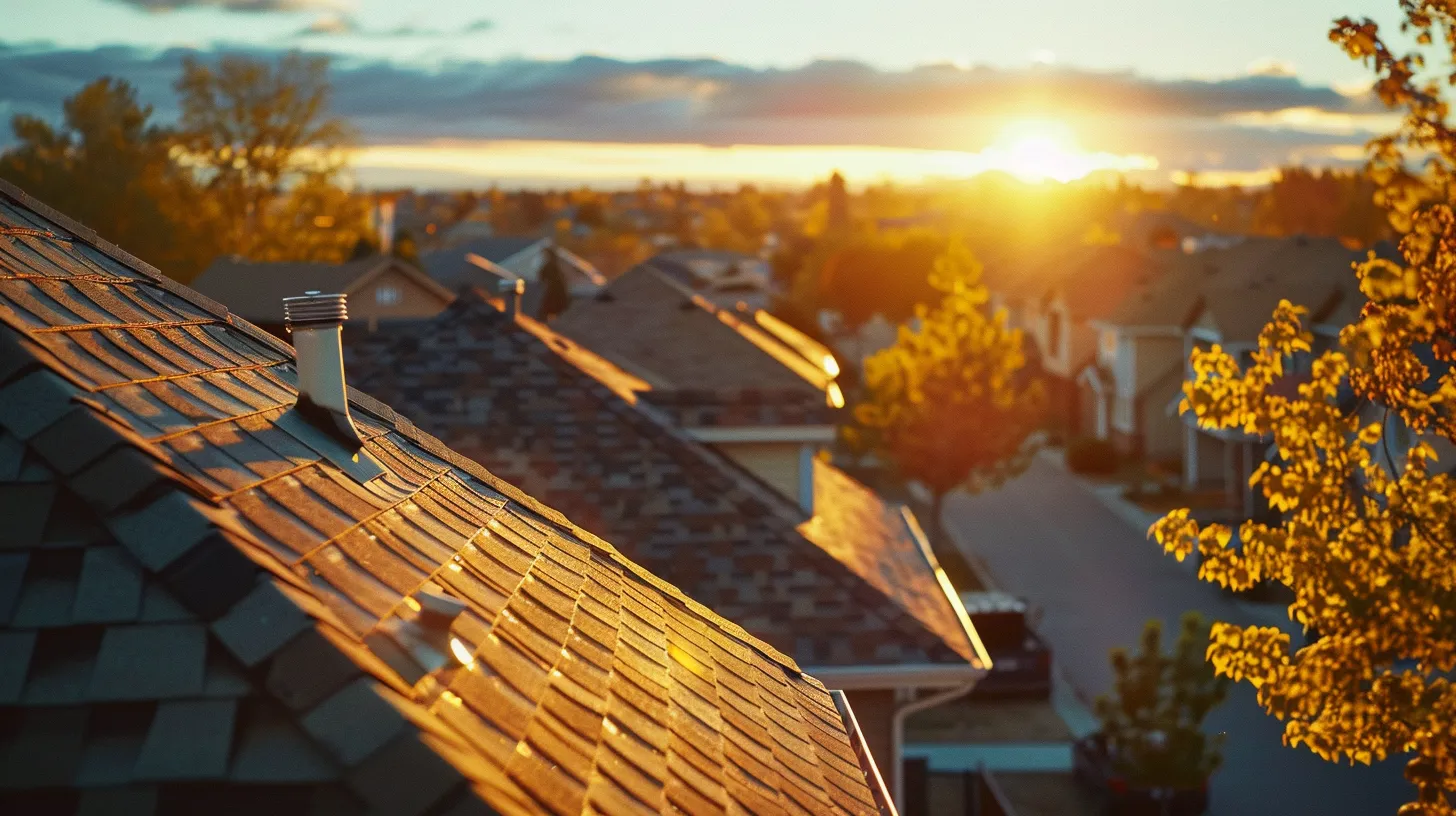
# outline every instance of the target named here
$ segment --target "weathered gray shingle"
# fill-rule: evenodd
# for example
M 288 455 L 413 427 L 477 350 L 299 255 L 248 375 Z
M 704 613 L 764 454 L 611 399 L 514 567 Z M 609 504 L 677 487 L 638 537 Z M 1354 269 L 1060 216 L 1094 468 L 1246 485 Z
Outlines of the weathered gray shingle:
M 120 626 L 108 628 L 102 640 L 95 670 L 91 680 L 89 695 L 92 700 L 122 700 L 169 699 L 200 695 L 202 691 L 206 653 L 206 630 L 199 624 L 142 624 L 131 626 Z
M 77 623 L 94 623 L 127 622 L 136 620 L 140 613 L 144 578 L 134 559 L 118 546 L 87 548 L 71 614 L 72 620 Z
M 214 779 L 226 777 L 237 707 L 234 700 L 189 700 L 164 702 L 159 705 L 135 767 L 135 778 L 143 780 Z

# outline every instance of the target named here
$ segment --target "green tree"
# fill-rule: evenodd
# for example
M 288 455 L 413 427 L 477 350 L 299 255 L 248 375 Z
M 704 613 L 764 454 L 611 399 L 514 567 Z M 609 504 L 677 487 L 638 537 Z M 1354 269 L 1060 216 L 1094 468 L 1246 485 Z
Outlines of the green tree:
M 346 223 L 346 213 L 311 213 L 322 202 L 343 200 L 332 192 L 353 134 L 347 122 L 329 114 L 328 59 L 288 53 L 275 64 L 243 56 L 226 56 L 214 67 L 190 57 L 185 60 L 182 74 L 175 85 L 181 110 L 176 141 L 184 164 L 195 171 L 218 210 L 214 228 L 225 252 L 263 260 L 277 259 L 278 254 L 301 260 L 343 260 L 358 238 L 350 233 L 363 224 Z M 336 257 L 318 257 L 319 248 L 341 246 Z
M 865 361 L 864 398 L 854 409 L 855 424 L 846 431 L 851 442 L 864 452 L 873 452 L 894 463 L 902 476 L 922 482 L 932 494 L 931 523 L 938 526 L 944 495 L 961 485 L 974 489 L 997 482 L 1026 468 L 1032 451 L 1032 435 L 1039 424 L 1046 397 L 1040 383 L 1024 375 L 1023 335 L 1007 326 L 1004 313 L 988 314 L 988 294 L 980 279 L 980 266 L 961 243 L 955 241 L 935 263 L 929 282 L 943 295 L 935 307 L 917 309 L 917 326 L 901 326 L 896 343 Z
M 1201 728 L 1208 714 L 1227 697 L 1229 679 L 1216 676 L 1204 655 L 1209 639 L 1209 626 L 1199 613 L 1192 611 L 1184 614 L 1172 654 L 1162 652 L 1162 622 L 1153 619 L 1146 623 L 1137 654 L 1114 648 L 1110 657 L 1114 675 L 1113 694 L 1097 697 L 1094 707 L 1118 772 L 1135 788 L 1198 789 L 1221 764 L 1223 735 L 1207 736 Z
M 1450 816 L 1456 784 L 1456 688 L 1448 678 L 1456 663 L 1456 482 L 1435 466 L 1435 442 L 1456 443 L 1456 214 L 1450 192 L 1456 169 L 1456 132 L 1449 124 L 1444 85 L 1456 80 L 1456 4 L 1431 0 L 1400 0 L 1405 29 L 1416 44 L 1414 52 L 1396 55 L 1370 20 L 1339 19 L 1330 35 L 1350 55 L 1374 67 L 1379 100 L 1404 114 L 1400 128 L 1371 142 L 1369 168 L 1394 227 L 1402 234 L 1400 262 L 1370 259 L 1357 269 L 1366 306 L 1341 335 L 1341 347 L 1315 355 L 1296 396 L 1281 388 L 1291 358 L 1313 354 L 1301 307 L 1281 302 L 1245 369 L 1219 347 L 1193 355 L 1194 380 L 1185 385 L 1185 405 L 1205 427 L 1240 429 L 1272 440 L 1281 458 L 1260 466 L 1251 482 L 1283 516 L 1279 524 L 1242 523 L 1235 547 L 1232 530 L 1223 525 L 1200 526 L 1182 509 L 1156 523 L 1150 533 L 1180 560 L 1198 550 L 1201 577 L 1239 590 L 1269 577 L 1293 589 L 1290 618 L 1323 637 L 1294 651 L 1287 635 L 1274 628 L 1215 624 L 1208 655 L 1219 674 L 1255 685 L 1261 706 L 1284 722 L 1286 743 L 1305 746 L 1325 759 L 1369 762 L 1408 753 L 1406 776 L 1416 787 L 1416 801 L 1400 809 L 1405 816 Z M 1347 383 L 1360 400 L 1354 411 L 1337 398 Z M 1390 438 L 1392 428 L 1415 432 L 1408 446 Z
M 0 176 L 98 232 L 102 237 L 159 266 L 165 272 L 184 281 L 196 274 L 213 256 L 206 237 L 180 228 L 175 213 L 196 204 L 188 179 L 168 159 L 170 132 L 151 123 L 152 108 L 139 105 L 134 88 L 124 81 L 106 77 L 90 83 L 63 103 L 63 126 L 58 130 L 41 119 L 21 114 L 10 123 L 18 144 L 0 156 Z

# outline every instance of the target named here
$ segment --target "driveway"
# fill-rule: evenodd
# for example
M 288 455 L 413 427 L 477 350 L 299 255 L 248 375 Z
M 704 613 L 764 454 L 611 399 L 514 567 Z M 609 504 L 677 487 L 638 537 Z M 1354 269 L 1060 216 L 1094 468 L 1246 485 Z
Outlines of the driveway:
M 1020 477 L 993 492 L 949 497 L 943 521 L 948 534 L 968 556 L 980 560 L 1000 588 L 1022 594 L 1045 611 L 1039 631 L 1053 645 L 1058 665 L 1078 692 L 1089 699 L 1111 687 L 1108 650 L 1134 644 L 1146 619 L 1162 618 L 1168 643 L 1183 611 L 1196 608 L 1211 618 L 1245 624 L 1271 625 L 1271 610 L 1233 601 L 1215 586 L 1198 581 L 1185 566 L 1164 555 L 1125 519 L 1115 514 L 1080 482 L 1056 465 L 1040 458 Z M 1392 814 L 1414 795 L 1402 776 L 1403 762 L 1388 762 L 1376 767 L 1352 767 L 1327 763 L 1305 750 L 1286 748 L 1280 742 L 1282 725 L 1259 710 L 1248 684 L 1236 684 L 1224 706 L 1209 718 L 1210 728 L 1227 733 L 1225 766 L 1213 777 L 1213 816 L 1256 816 L 1260 814 L 1350 814 L 1357 816 Z

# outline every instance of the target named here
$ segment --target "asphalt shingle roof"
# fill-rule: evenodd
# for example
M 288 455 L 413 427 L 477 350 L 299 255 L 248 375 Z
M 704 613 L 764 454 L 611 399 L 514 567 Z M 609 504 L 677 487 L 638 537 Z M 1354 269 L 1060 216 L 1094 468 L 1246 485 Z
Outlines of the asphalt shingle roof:
M 607 285 L 596 298 L 578 300 L 552 322 L 552 328 L 655 386 L 651 399 L 678 406 L 697 405 L 718 410 L 721 416 L 731 416 L 740 402 L 781 405 L 790 413 L 774 418 L 763 408 L 747 413 L 765 424 L 797 424 L 804 418 L 817 425 L 831 421 L 825 393 L 833 379 L 824 369 L 822 346 L 813 360 L 774 330 L 765 330 L 752 315 L 721 309 L 650 264 L 637 265 Z
M 226 304 L 232 314 L 257 323 L 281 323 L 280 299 L 310 290 L 338 293 L 348 293 L 365 278 L 385 267 L 396 269 L 428 287 L 434 288 L 443 301 L 449 302 L 449 288 L 439 288 L 423 273 L 396 257 L 373 256 L 338 264 L 299 262 L 254 262 L 234 257 L 216 259 L 192 284 L 196 291 L 215 301 Z
M 807 523 L 802 509 L 687 435 L 651 401 L 650 386 L 534 320 L 507 316 L 478 294 L 463 293 L 449 309 L 429 321 L 392 325 L 346 343 L 346 366 L 354 383 L 407 412 L 426 430 L 604 537 L 619 542 L 628 556 L 808 666 L 846 666 L 913 664 L 967 665 L 977 658 L 970 634 L 900 511 L 826 464 L 818 467 L 826 478 L 816 496 L 817 520 Z
M 0 582 L 0 804 L 3 812 L 278 813 L 876 812 L 875 795 L 831 695 L 787 657 L 663 582 L 590 533 L 427 436 L 383 404 L 351 392 L 355 420 L 384 475 L 360 484 L 318 451 L 328 443 L 307 424 L 279 422 L 296 398 L 292 349 L 9 187 L 0 183 L 0 498 L 22 518 L 0 530 L 0 552 L 10 570 L 25 562 L 20 584 Z M 462 657 L 437 667 L 410 632 L 436 594 L 464 604 L 448 633 Z

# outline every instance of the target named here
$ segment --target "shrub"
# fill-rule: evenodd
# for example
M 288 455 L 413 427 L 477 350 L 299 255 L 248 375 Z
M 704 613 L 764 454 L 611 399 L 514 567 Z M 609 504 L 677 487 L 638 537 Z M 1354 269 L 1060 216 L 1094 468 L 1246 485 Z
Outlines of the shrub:
M 1088 437 L 1082 437 L 1073 440 L 1068 446 L 1066 456 L 1067 465 L 1074 473 L 1091 474 L 1109 474 L 1115 471 L 1118 464 L 1118 454 L 1109 441 Z

